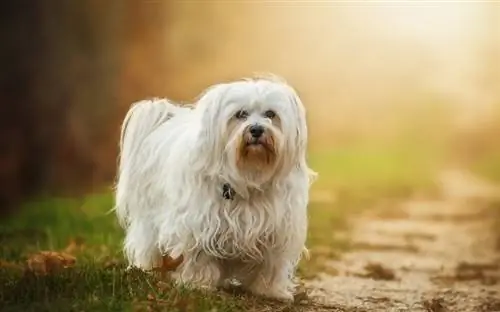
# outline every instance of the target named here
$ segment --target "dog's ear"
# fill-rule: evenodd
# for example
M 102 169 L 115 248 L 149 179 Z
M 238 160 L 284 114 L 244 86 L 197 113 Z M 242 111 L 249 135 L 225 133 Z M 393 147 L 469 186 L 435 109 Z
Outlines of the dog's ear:
M 306 113 L 305 108 L 299 96 L 296 91 L 292 89 L 291 92 L 290 97 L 296 118 L 296 127 L 294 143 L 298 147 L 300 156 L 305 158 L 307 148 L 308 134 L 306 119 Z
M 287 85 L 288 96 L 291 103 L 292 111 L 295 121 L 295 129 L 293 129 L 293 135 L 292 133 L 293 140 L 287 144 L 293 143 L 296 150 L 296 159 L 294 159 L 294 165 L 298 167 L 298 169 L 307 172 L 308 175 L 311 182 L 316 178 L 317 174 L 308 167 L 306 158 L 307 152 L 308 135 L 307 122 L 306 110 L 296 90 L 291 87 L 292 86 Z
M 289 102 L 289 111 L 288 113 L 290 119 L 286 120 L 287 125 L 286 128 L 288 140 L 287 141 L 287 149 L 297 156 L 293 161 L 294 165 L 300 165 L 301 159 L 305 157 L 307 146 L 307 136 L 306 113 L 302 102 L 296 91 L 289 85 L 285 83 L 284 85 L 286 94 Z
M 200 137 L 201 151 L 206 163 L 207 169 L 214 173 L 219 172 L 222 161 L 222 152 L 224 148 L 222 140 L 224 128 L 225 125 L 221 119 L 221 115 L 223 107 L 223 98 L 225 91 L 225 84 L 217 84 L 206 89 L 199 98 L 196 105 L 196 109 L 199 113 L 201 126 L 200 133 Z

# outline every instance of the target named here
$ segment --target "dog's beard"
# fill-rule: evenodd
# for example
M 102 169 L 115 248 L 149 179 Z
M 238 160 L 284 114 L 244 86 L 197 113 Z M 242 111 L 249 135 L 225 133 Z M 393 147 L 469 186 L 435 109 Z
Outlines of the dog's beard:
M 236 157 L 236 165 L 240 171 L 256 174 L 263 174 L 263 175 L 271 173 L 275 169 L 278 156 L 276 140 L 275 136 L 269 130 L 260 137 L 255 139 L 246 129 L 241 137 L 237 148 Z

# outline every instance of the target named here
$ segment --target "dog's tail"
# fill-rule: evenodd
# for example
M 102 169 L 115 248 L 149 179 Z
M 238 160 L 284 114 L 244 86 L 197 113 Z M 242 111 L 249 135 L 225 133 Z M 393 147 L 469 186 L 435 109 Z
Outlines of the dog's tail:
M 121 159 L 132 156 L 137 150 L 141 143 L 146 137 L 148 135 L 160 125 L 175 115 L 171 107 L 174 106 L 165 100 L 154 100 L 145 100 L 134 103 L 125 116 L 121 129 L 120 138 L 120 151 Z
M 126 201 L 123 197 L 127 195 L 128 186 L 132 180 L 130 168 L 133 168 L 135 163 L 140 161 L 142 141 L 157 128 L 175 115 L 176 107 L 166 100 L 157 99 L 139 101 L 133 104 L 125 116 L 121 129 L 119 144 L 120 153 L 119 158 L 116 192 L 116 201 L 114 209 L 117 214 L 119 220 L 122 225 L 127 224 L 130 212 Z

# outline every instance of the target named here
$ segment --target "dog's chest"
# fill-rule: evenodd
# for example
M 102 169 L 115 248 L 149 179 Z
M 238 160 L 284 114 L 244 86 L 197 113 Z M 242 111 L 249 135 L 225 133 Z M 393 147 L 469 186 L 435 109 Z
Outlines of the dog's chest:
M 277 228 L 277 221 L 273 215 L 270 203 L 257 203 L 235 199 L 224 201 L 217 210 L 216 215 L 212 215 L 213 219 L 211 223 L 212 229 L 207 229 L 208 232 L 214 230 L 210 244 L 221 257 L 228 258 L 244 258 L 247 256 L 257 256 L 265 252 L 266 249 L 273 244 L 274 239 Z

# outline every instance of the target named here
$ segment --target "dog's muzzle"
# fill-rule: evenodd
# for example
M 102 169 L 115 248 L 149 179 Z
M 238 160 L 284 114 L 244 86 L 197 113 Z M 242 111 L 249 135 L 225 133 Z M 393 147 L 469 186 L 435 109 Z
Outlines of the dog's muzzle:
M 257 139 L 261 137 L 264 133 L 265 129 L 262 125 L 256 124 L 251 126 L 250 125 L 249 131 L 252 137 L 252 138 Z
M 246 144 L 247 146 L 256 145 L 261 145 L 266 143 L 266 128 L 263 126 L 259 124 L 253 124 L 248 127 L 246 131 Z

